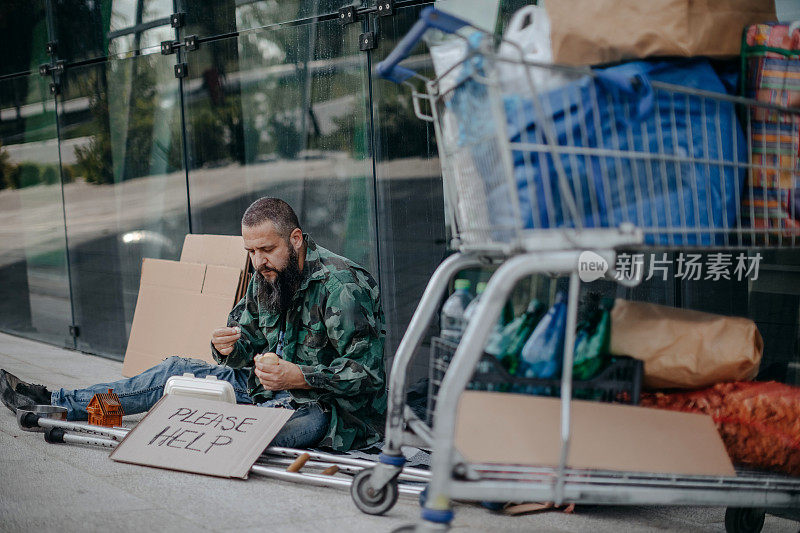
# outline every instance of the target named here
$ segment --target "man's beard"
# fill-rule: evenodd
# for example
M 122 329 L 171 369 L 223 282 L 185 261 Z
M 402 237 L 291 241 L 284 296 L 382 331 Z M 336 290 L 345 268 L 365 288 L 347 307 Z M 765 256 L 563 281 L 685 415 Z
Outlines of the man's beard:
M 256 276 L 257 294 L 258 303 L 266 308 L 270 314 L 277 314 L 285 312 L 288 308 L 296 291 L 299 287 L 302 276 L 298 263 L 298 253 L 289 243 L 289 259 L 286 267 L 281 271 L 273 269 L 268 270 L 276 273 L 275 279 L 271 281 L 264 277 L 264 272 L 258 271 Z

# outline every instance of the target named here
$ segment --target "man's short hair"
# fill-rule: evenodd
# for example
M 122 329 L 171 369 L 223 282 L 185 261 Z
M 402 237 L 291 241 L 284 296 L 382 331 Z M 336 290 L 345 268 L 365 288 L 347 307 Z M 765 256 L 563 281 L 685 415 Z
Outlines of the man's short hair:
M 245 212 L 242 218 L 242 225 L 248 227 L 253 227 L 258 226 L 267 221 L 271 221 L 275 227 L 276 230 L 283 238 L 288 239 L 293 230 L 300 227 L 297 215 L 289 204 L 279 198 L 263 197 L 257 200 L 250 205 Z

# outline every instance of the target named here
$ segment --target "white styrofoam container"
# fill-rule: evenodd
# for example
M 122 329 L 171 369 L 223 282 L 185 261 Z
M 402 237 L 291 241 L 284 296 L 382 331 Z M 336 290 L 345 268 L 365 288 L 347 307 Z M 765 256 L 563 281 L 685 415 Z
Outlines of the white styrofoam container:
M 173 376 L 168 379 L 164 388 L 164 395 L 170 394 L 174 394 L 194 397 L 231 403 L 235 404 L 236 402 L 233 386 L 228 382 L 218 380 L 216 376 L 209 375 L 205 378 L 197 378 L 191 373 L 185 373 L 181 376 Z

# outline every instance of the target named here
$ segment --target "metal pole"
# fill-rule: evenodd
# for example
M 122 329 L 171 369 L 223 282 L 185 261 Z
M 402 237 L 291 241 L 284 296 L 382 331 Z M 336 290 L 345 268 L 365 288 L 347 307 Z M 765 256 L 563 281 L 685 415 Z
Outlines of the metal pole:
M 558 506 L 562 504 L 564 499 L 564 487 L 566 472 L 566 463 L 569 450 L 571 422 L 572 379 L 575 331 L 577 319 L 577 311 L 580 286 L 580 281 L 577 272 L 573 271 L 570 276 L 568 299 L 565 346 L 564 345 L 561 391 L 561 450 L 557 477 L 556 482 L 554 503 Z

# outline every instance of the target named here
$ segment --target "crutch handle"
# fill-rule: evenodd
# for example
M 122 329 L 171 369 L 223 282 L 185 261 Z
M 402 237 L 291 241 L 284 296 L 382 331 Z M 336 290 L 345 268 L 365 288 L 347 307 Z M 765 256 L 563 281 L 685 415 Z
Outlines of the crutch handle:
M 45 440 L 49 443 L 64 443 L 65 441 L 64 437 L 66 432 L 63 429 L 55 427 L 49 427 L 45 432 L 44 436 Z
M 447 33 L 454 33 L 469 23 L 457 17 L 436 9 L 431 6 L 422 10 L 420 18 L 386 58 L 377 65 L 376 70 L 380 76 L 396 83 L 401 83 L 417 73 L 413 70 L 400 66 L 399 63 L 407 57 L 429 29 L 434 28 Z
M 24 429 L 31 429 L 39 427 L 39 422 L 40 416 L 35 413 L 31 412 L 25 412 L 19 416 L 19 422 L 20 426 Z

